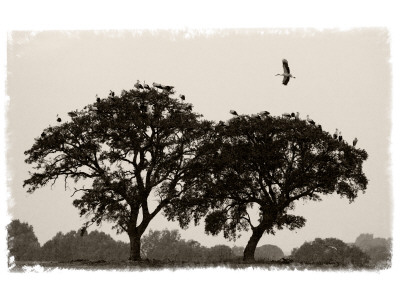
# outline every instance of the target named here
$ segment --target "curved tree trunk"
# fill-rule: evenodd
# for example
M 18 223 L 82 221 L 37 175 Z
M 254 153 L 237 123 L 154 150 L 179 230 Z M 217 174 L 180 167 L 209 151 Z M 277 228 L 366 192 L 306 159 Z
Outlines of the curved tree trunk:
M 244 261 L 245 261 L 249 262 L 254 261 L 254 256 L 257 245 L 262 236 L 264 232 L 265 231 L 259 228 L 255 228 L 253 231 L 253 233 L 248 242 L 244 250 L 243 262 Z
M 130 253 L 129 260 L 132 261 L 140 261 L 141 259 L 140 251 L 141 247 L 141 234 L 137 233 L 131 233 L 133 234 L 129 234 L 130 244 Z

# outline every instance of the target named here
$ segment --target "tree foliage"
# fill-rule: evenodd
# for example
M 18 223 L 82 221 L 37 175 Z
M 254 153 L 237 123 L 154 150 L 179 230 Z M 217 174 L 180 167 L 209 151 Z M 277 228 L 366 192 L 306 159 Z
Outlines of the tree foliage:
M 371 264 L 376 265 L 379 263 L 389 264 L 391 260 L 392 254 L 392 244 L 391 239 L 378 238 L 374 238 L 373 234 L 360 234 L 357 238 L 355 242 L 355 246 L 359 248 L 369 256 L 371 260 Z
M 43 245 L 41 249 L 41 260 L 46 261 L 69 261 L 80 260 L 97 261 L 101 260 L 110 261 L 116 260 L 114 261 L 126 260 L 129 254 L 129 245 L 126 243 L 114 240 L 111 236 L 96 230 L 89 233 L 85 232 L 82 236 L 79 231 L 71 231 L 65 234 L 59 232 L 50 240 Z
M 207 249 L 198 242 L 193 240 L 187 241 L 181 238 L 181 236 L 177 230 L 169 230 L 165 229 L 161 231 L 155 230 L 156 231 L 150 230 L 148 234 L 143 236 L 142 243 L 142 255 L 148 259 L 155 260 L 190 262 L 205 262 L 207 257 L 206 256 Z
M 285 256 L 282 250 L 282 249 L 275 245 L 271 245 L 267 244 L 266 245 L 260 246 L 256 248 L 255 253 L 255 259 L 258 260 L 274 261 L 278 261 L 279 260 Z
M 339 239 L 333 238 L 324 239 L 318 238 L 311 242 L 306 242 L 298 249 L 292 252 L 292 257 L 295 262 L 320 265 L 325 264 L 333 264 L 341 266 L 346 266 L 350 264 L 360 267 L 368 265 L 369 257 L 357 247 L 349 246 Z
M 17 220 L 13 220 L 7 227 L 7 241 L 9 253 L 9 256 L 13 256 L 16 261 L 33 261 L 38 259 L 39 255 L 40 245 L 37 238 L 35 234 L 32 226 L 27 223 Z
M 362 170 L 362 164 L 368 156 L 365 150 L 357 149 L 346 142 L 335 139 L 327 132 L 305 120 L 256 115 L 235 117 L 226 124 L 221 122 L 215 127 L 215 131 L 208 144 L 204 144 L 198 151 L 202 154 L 198 158 L 191 177 L 187 177 L 186 181 L 192 188 L 191 192 L 183 195 L 181 199 L 166 209 L 169 219 L 177 219 L 183 228 L 187 227 L 192 218 L 197 225 L 201 218 L 205 216 L 205 232 L 215 235 L 223 231 L 225 238 L 235 239 L 239 231 L 251 229 L 253 234 L 245 250 L 245 258 L 253 259 L 256 246 L 263 233 L 274 234 L 276 230 L 286 227 L 292 230 L 303 227 L 306 221 L 303 217 L 290 214 L 298 199 L 320 201 L 322 195 L 336 193 L 352 202 L 360 191 L 364 192 L 368 181 Z M 258 220 L 251 220 L 249 212 L 253 209 L 258 210 Z
M 73 203 L 80 211 L 80 216 L 86 216 L 89 220 L 83 227 L 107 221 L 114 223 L 118 233 L 127 232 L 131 240 L 131 259 L 140 259 L 140 237 L 156 214 L 184 191 L 185 187 L 182 182 L 191 160 L 196 154 L 196 148 L 207 135 L 211 124 L 206 121 L 200 121 L 200 115 L 192 112 L 192 105 L 173 98 L 173 93 L 159 93 L 154 88 L 147 92 L 137 90 L 123 91 L 120 96 L 110 93 L 109 97 L 104 99 L 98 98 L 96 103 L 86 106 L 83 110 L 70 112 L 71 120 L 56 126 L 48 126 L 29 150 L 25 151 L 26 163 L 33 164 L 34 171 L 24 183 L 28 188 L 28 192 L 33 192 L 39 188 L 63 178 L 65 185 L 74 184 L 76 198 Z M 152 212 L 148 201 L 151 193 L 159 201 Z

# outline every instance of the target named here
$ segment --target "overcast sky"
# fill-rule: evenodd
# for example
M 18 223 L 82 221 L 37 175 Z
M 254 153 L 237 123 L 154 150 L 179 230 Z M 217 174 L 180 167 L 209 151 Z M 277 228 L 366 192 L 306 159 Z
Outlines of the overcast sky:
M 36 33 L 28 32 L 14 32 L 9 39 L 7 58 L 7 90 L 10 100 L 6 114 L 8 146 L 7 160 L 12 202 L 9 212 L 11 216 L 32 225 L 41 245 L 58 233 L 77 229 L 86 221 L 79 217 L 78 210 L 72 206 L 72 186 L 65 191 L 62 183 L 40 189 L 33 194 L 28 194 L 22 187 L 23 180 L 27 178 L 30 167 L 24 163 L 24 153 L 47 125 L 56 125 L 56 114 L 66 120 L 68 111 L 82 108 L 95 100 L 95 94 L 105 98 L 110 90 L 119 91 L 132 88 L 137 79 L 149 83 L 156 82 L 175 86 L 176 94 L 184 93 L 187 101 L 193 103 L 195 112 L 203 114 L 205 118 L 218 121 L 230 118 L 229 109 L 248 114 L 267 110 L 276 115 L 297 110 L 304 119 L 307 114 L 331 134 L 338 128 L 349 143 L 356 137 L 359 141 L 357 146 L 366 150 L 370 156 L 363 166 L 369 183 L 366 193 L 361 195 L 351 204 L 337 196 L 324 196 L 322 203 L 299 202 L 294 212 L 307 218 L 306 226 L 298 231 L 280 230 L 274 236 L 264 235 L 258 245 L 275 244 L 287 253 L 304 242 L 318 238 L 334 237 L 352 243 L 360 233 L 371 233 L 378 237 L 390 238 L 392 227 L 391 216 L 392 206 L 389 165 L 389 143 L 391 124 L 391 74 L 389 37 L 386 29 L 364 29 L 346 31 L 325 30 L 317 31 L 222 30 L 212 34 L 163 31 L 153 32 L 148 31 L 88 32 L 58 31 Z M 181 231 L 183 239 L 194 239 L 207 246 L 224 243 L 245 246 L 250 233 L 246 233 L 234 243 L 224 240 L 222 236 L 214 237 L 205 235 L 203 226 Z M 273 76 L 282 72 L 282 58 L 287 59 L 294 77 L 287 86 L 282 85 L 282 77 Z M 150 224 L 149 229 L 178 228 L 177 223 L 167 222 L 160 213 Z M 107 224 L 99 229 L 127 242 L 127 234 L 116 236 Z

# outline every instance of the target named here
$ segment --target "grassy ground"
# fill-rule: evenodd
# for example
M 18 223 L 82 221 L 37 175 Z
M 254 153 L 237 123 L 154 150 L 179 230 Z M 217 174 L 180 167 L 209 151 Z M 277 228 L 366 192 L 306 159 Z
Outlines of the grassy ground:
M 15 262 L 10 268 L 10 272 L 25 272 L 31 270 L 38 270 L 51 271 L 57 269 L 98 271 L 102 270 L 131 271 L 163 270 L 166 269 L 171 270 L 205 268 L 215 268 L 222 267 L 232 269 L 263 269 L 271 271 L 278 270 L 309 270 L 332 271 L 363 271 L 367 270 L 372 271 L 380 270 L 388 268 L 390 266 L 372 266 L 360 268 L 356 268 L 351 266 L 345 267 L 330 265 L 319 265 L 301 264 L 295 263 L 285 264 L 274 262 L 261 262 L 247 263 L 239 261 L 206 263 L 160 261 L 154 260 L 144 260 L 139 262 L 121 261 L 98 261 L 76 260 L 77 261 L 59 262 Z

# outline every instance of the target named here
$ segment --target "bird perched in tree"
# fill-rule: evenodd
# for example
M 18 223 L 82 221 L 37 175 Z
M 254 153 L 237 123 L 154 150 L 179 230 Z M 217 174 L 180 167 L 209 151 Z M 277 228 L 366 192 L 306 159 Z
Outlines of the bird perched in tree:
M 43 131 L 41 134 L 42 139 L 43 138 L 47 136 L 46 135 Z
M 288 118 L 292 117 L 291 116 L 291 114 L 287 113 L 283 113 L 282 116 Z
M 311 118 L 310 120 L 309 115 L 307 115 L 307 120 L 310 124 L 315 125 L 315 123 Z
M 285 59 L 282 60 L 284 73 L 283 74 L 279 74 L 279 73 L 274 76 L 283 76 L 283 80 L 282 83 L 283 85 L 287 85 L 291 77 L 292 78 L 296 78 L 290 73 L 290 69 L 288 65 L 288 61 Z
M 61 122 L 62 120 L 61 119 L 58 115 L 57 113 L 57 122 Z
M 322 132 L 322 127 L 319 123 L 318 126 L 318 127 Z
M 77 117 L 77 113 L 73 112 L 68 112 L 68 115 L 72 118 Z
M 261 116 L 262 115 L 266 117 L 270 115 L 270 112 L 266 111 L 261 112 Z
M 336 128 L 334 135 L 333 133 L 333 138 L 336 139 L 338 138 L 338 129 Z
M 138 79 L 137 81 L 134 85 L 135 88 L 138 89 L 143 89 L 143 87 L 140 83 Z
M 230 110 L 230 112 L 232 115 L 239 116 L 237 112 L 234 110 Z
M 171 92 L 172 91 L 174 87 L 172 86 L 170 86 L 166 85 L 168 86 L 163 86 L 163 90 L 167 92 Z
M 115 91 L 114 93 L 111 89 L 109 95 L 111 98 L 114 98 L 115 94 Z
M 299 120 L 299 112 L 296 112 L 295 119 Z
M 99 98 L 97 94 L 96 95 L 96 101 L 99 103 L 101 99 L 100 100 L 100 96 Z
M 295 118 L 296 116 L 294 112 L 292 112 L 291 115 L 292 118 Z
M 338 140 L 341 141 L 342 141 L 343 137 L 342 139 L 341 130 L 338 135 Z
M 162 85 L 158 83 L 153 82 L 152 86 L 153 84 L 153 87 L 161 89 L 163 89 L 163 85 Z
M 357 137 L 355 139 L 354 137 L 353 143 L 354 148 L 355 147 L 358 141 Z
M 151 89 L 149 85 L 145 83 L 145 82 L 144 80 L 143 88 L 148 90 L 152 90 Z
M 180 94 L 179 97 L 183 100 L 185 100 L 185 95 Z

